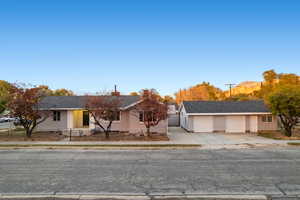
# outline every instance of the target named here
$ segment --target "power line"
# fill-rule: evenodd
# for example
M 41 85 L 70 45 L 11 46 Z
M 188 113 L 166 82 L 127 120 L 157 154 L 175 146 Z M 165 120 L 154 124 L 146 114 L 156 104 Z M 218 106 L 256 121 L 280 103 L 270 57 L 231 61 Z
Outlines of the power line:
M 232 87 L 236 85 L 237 84 L 231 83 L 229 83 L 224 85 L 229 86 L 230 94 L 230 98 L 232 94 Z

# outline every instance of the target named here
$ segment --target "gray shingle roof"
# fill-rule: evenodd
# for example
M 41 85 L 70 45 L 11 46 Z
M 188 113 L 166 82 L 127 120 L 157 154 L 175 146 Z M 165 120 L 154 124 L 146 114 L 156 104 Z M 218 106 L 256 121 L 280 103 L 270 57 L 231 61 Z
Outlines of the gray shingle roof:
M 256 101 L 184 101 L 183 104 L 185 108 L 187 113 L 248 113 L 253 112 L 257 113 L 262 112 L 270 112 L 266 105 L 265 105 L 263 101 Z
M 81 108 L 81 109 L 85 108 L 86 104 L 87 97 L 85 96 L 48 96 L 43 99 L 40 103 L 39 108 L 42 109 L 64 109 L 64 108 L 68 109 Z M 123 108 L 136 102 L 139 101 L 139 96 L 120 95 L 122 96 L 118 96 L 120 99 L 121 104 L 121 108 Z M 115 96 L 111 96 L 111 98 L 116 98 Z

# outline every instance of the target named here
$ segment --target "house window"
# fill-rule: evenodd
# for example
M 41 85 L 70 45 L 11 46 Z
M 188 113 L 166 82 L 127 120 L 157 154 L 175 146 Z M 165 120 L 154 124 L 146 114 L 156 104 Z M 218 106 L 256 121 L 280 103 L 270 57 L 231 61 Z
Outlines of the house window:
M 120 121 L 120 117 L 121 113 L 119 110 L 117 113 L 115 113 L 113 120 L 114 121 Z
M 139 120 L 140 122 L 144 122 L 146 120 L 148 121 L 146 118 L 149 117 L 150 120 L 149 121 L 154 121 L 156 120 L 156 117 L 152 111 L 147 111 L 146 115 L 144 111 L 141 111 L 139 114 Z
M 141 112 L 139 112 L 139 120 L 140 122 L 144 122 L 144 114 L 141 110 Z
M 266 115 L 262 116 L 262 121 L 266 123 L 271 123 L 273 120 L 273 116 L 271 115 Z
M 53 111 L 53 121 L 60 121 L 60 113 L 61 115 L 60 111 Z
M 113 120 L 111 121 L 120 121 L 120 117 L 121 113 L 122 112 L 118 111 L 117 112 L 116 111 L 112 117 Z M 104 120 L 109 121 L 108 118 L 104 118 Z

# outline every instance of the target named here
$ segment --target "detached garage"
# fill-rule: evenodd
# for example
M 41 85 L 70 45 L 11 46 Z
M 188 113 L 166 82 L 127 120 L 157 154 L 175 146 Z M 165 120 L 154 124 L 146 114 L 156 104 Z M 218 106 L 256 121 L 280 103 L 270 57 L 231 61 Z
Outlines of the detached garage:
M 213 130 L 213 116 L 194 116 L 193 119 L 193 127 L 195 132 L 212 132 Z
M 184 101 L 180 107 L 180 126 L 188 131 L 193 132 L 222 132 L 235 133 L 256 132 L 260 130 L 278 130 L 277 119 L 274 115 L 273 117 L 263 101 Z
M 226 124 L 225 127 L 226 127 L 225 132 L 246 132 L 246 117 L 244 116 L 239 116 L 229 115 L 224 119 L 226 119 L 225 124 Z

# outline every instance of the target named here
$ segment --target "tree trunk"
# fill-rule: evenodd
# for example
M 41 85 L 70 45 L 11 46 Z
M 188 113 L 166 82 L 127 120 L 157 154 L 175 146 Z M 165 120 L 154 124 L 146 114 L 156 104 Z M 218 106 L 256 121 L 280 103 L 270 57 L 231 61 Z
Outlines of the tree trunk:
M 32 130 L 30 129 L 26 129 L 26 136 L 29 138 L 31 138 L 32 132 Z
M 147 127 L 147 135 L 149 138 L 150 134 L 150 127 L 151 126 Z
M 286 136 L 291 137 L 292 135 L 292 127 L 290 126 L 284 126 L 284 133 Z
M 283 125 L 284 130 L 284 134 L 288 137 L 291 137 L 292 135 L 292 133 L 293 125 L 290 124 L 292 123 L 290 123 L 288 118 L 284 116 L 280 115 L 279 115 L 281 122 Z
M 105 131 L 105 135 L 106 139 L 109 139 L 109 135 L 112 123 L 112 121 L 110 121 L 108 126 L 107 127 Z
M 106 130 L 105 133 L 105 138 L 108 139 L 109 139 L 109 130 Z

